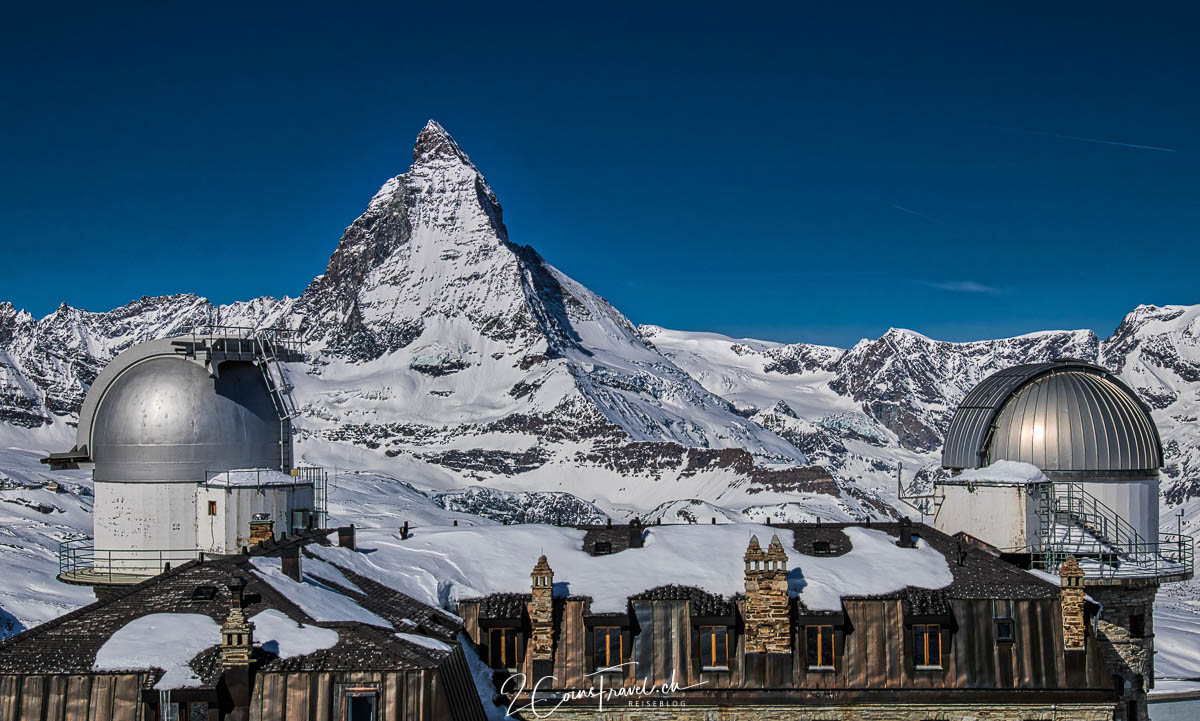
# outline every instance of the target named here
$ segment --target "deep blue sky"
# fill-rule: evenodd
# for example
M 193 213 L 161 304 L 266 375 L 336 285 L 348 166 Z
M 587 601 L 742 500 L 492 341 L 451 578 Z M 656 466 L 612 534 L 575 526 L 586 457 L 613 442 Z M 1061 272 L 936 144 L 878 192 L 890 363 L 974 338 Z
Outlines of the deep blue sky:
M 325 264 L 343 230 L 384 180 L 407 169 L 414 137 L 429 117 L 441 122 L 476 161 L 501 199 L 512 241 L 531 244 L 552 263 L 613 302 L 635 322 L 766 338 L 847 344 L 897 325 L 955 341 L 1045 329 L 1091 327 L 1103 336 L 1137 303 L 1200 303 L 1200 50 L 1196 5 L 1031 3 L 1019 11 L 964 3 L 858 5 L 833 11 L 827 3 L 590 7 L 564 2 L 517 10 L 493 1 L 473 9 L 460 3 L 389 3 L 387 9 L 155 3 L 121 9 L 53 6 L 42 12 L 5 9 L 0 17 L 0 69 L 5 101 L 0 118 L 0 231 L 5 251 L 0 297 L 41 316 L 62 303 L 103 311 L 143 295 L 193 291 L 218 302 L 300 292 Z M 1165 148 L 1175 152 L 1089 142 L 1083 138 Z

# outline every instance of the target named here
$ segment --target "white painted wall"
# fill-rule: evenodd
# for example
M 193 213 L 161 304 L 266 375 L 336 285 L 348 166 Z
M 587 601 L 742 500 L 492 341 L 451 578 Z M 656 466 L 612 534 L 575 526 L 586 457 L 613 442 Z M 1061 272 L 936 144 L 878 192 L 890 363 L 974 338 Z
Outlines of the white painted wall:
M 1023 485 L 1002 485 L 992 486 L 947 484 L 938 487 L 944 494 L 944 500 L 934 521 L 935 528 L 949 534 L 965 532 L 1000 549 L 1022 548 L 1040 542 L 1037 535 L 1036 500 Z
M 1094 480 L 1081 483 L 1085 491 L 1095 497 L 1135 527 L 1145 540 L 1152 542 L 1157 541 L 1159 530 L 1159 483 L 1157 479 L 1146 479 L 1138 481 L 1112 481 Z
M 248 545 L 249 523 L 255 513 L 269 513 L 274 523 L 274 535 L 292 531 L 292 512 L 297 509 L 313 509 L 313 490 L 311 485 L 298 486 L 230 487 L 207 487 L 202 485 L 197 488 L 194 520 L 197 530 L 197 544 L 200 551 L 222 554 L 237 554 L 242 547 Z M 209 512 L 209 502 L 215 503 L 215 515 Z
M 196 483 L 94 482 L 94 519 L 95 565 L 129 573 L 152 575 L 159 573 L 166 561 L 176 565 L 197 556 L 196 527 Z

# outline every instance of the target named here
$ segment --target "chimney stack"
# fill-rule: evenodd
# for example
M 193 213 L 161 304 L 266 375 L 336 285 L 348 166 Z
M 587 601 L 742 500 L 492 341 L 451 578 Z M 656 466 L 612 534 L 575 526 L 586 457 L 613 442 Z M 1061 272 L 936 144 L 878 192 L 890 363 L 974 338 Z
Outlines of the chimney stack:
M 273 522 L 269 513 L 255 513 L 249 524 L 249 545 L 254 546 L 274 539 L 274 530 Z
M 337 528 L 338 534 L 338 543 L 339 547 L 348 548 L 352 550 L 356 550 L 356 538 L 354 525 L 342 527 Z
M 746 595 L 743 608 L 743 615 L 745 623 L 745 653 L 791 654 L 790 611 L 787 576 L 787 556 L 777 535 L 773 535 L 766 553 L 762 550 L 756 536 L 752 536 L 744 556 Z
M 231 595 L 229 614 L 220 629 L 219 663 L 222 671 L 217 687 L 226 694 L 231 706 L 228 718 L 237 721 L 244 721 L 249 719 L 253 682 L 251 675 L 254 624 L 246 620 L 244 612 L 244 597 L 246 580 L 236 576 L 227 585 Z
M 911 521 L 908 517 L 903 517 L 899 520 L 898 529 L 899 539 L 897 545 L 902 548 L 910 548 L 914 547 L 912 539 L 912 526 Z
M 282 550 L 280 558 L 283 574 L 300 584 L 303 581 L 300 551 L 299 546 L 293 545 Z
M 1082 651 L 1086 649 L 1085 592 L 1083 585 L 1085 575 L 1074 555 L 1067 557 L 1060 568 L 1060 590 L 1064 645 L 1066 651 Z
M 254 624 L 249 622 L 244 616 L 244 594 L 247 583 L 244 578 L 234 577 L 227 585 L 231 595 L 229 612 L 221 628 L 220 663 L 225 668 L 249 665 L 253 646 L 253 636 Z
M 541 555 L 531 573 L 532 595 L 529 610 L 531 625 L 530 655 L 534 661 L 553 661 L 553 572 L 545 555 Z

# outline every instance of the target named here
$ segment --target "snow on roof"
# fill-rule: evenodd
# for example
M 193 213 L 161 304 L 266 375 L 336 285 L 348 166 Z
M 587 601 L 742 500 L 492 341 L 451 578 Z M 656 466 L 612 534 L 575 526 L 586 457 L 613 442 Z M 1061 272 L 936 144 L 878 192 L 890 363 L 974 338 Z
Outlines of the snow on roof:
M 214 475 L 207 480 L 207 485 L 224 487 L 287 485 L 296 485 L 300 483 L 299 479 L 276 469 L 251 468 L 249 469 L 234 469 Z
M 422 635 L 410 633 L 401 632 L 394 635 L 403 640 L 431 649 L 441 651 L 449 651 L 453 650 L 453 646 L 445 642 Z
M 266 609 L 250 619 L 255 626 L 254 637 L 263 649 L 276 654 L 282 659 L 306 655 L 335 646 L 340 638 L 336 630 L 301 624 L 275 609 Z
M 255 569 L 254 573 L 296 605 L 308 616 L 319 622 L 336 622 L 340 621 L 359 622 L 390 629 L 392 625 L 389 621 L 360 606 L 356 600 L 333 589 L 306 573 L 302 584 L 283 574 L 280 559 L 269 557 L 256 557 L 250 560 Z
M 983 468 L 967 470 L 949 480 L 953 481 L 974 482 L 985 482 L 1021 485 L 1032 482 L 1036 483 L 1045 482 L 1047 478 L 1042 471 L 1032 464 L 1006 460 L 999 460 Z
M 220 640 L 220 626 L 208 615 L 185 613 L 154 613 L 134 619 L 111 635 L 97 652 L 93 667 L 94 671 L 117 671 L 161 669 L 165 672 L 154 688 L 161 690 L 201 686 L 201 681 L 188 664 L 199 653 L 218 644 Z
M 363 533 L 359 546 L 374 549 L 369 555 L 338 547 L 314 547 L 313 552 L 361 575 L 394 588 L 428 604 L 448 607 L 462 599 L 500 593 L 524 593 L 530 591 L 530 571 L 540 555 L 545 554 L 554 572 L 556 594 L 591 596 L 593 613 L 623 612 L 631 595 L 665 584 L 696 586 L 725 598 L 744 591 L 744 553 L 751 535 L 769 538 L 777 532 L 789 555 L 789 590 L 812 610 L 837 610 L 843 596 L 888 594 L 908 587 L 943 588 L 954 580 L 945 557 L 922 541 L 913 549 L 898 548 L 893 537 L 882 531 L 856 527 L 843 529 L 853 547 L 845 556 L 813 557 L 793 551 L 794 537 L 790 529 L 742 523 L 719 525 L 657 526 L 647 528 L 644 547 L 595 558 L 582 551 L 584 530 L 541 525 L 464 528 L 447 527 L 423 529 L 405 541 L 391 535 Z
M 303 569 L 305 573 L 321 580 L 363 595 L 367 595 L 364 591 L 351 581 L 335 566 L 325 561 L 316 558 L 306 557 L 303 562 Z

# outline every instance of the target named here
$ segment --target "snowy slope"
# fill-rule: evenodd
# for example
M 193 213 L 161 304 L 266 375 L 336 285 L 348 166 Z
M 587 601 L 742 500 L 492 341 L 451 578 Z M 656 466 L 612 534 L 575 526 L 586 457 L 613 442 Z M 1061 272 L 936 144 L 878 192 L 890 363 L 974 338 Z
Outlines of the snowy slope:
M 70 447 L 76 410 L 101 367 L 129 345 L 203 323 L 300 329 L 312 361 L 289 369 L 301 406 L 299 450 L 304 460 L 336 470 L 330 508 L 335 521 L 378 527 L 531 520 L 579 521 L 639 514 L 679 521 L 848 518 L 894 515 L 897 471 L 907 484 L 936 472 L 942 436 L 956 403 L 983 377 L 1005 366 L 1066 356 L 1102 362 L 1120 373 L 1152 406 L 1166 446 L 1163 521 L 1173 531 L 1177 508 L 1188 533 L 1200 533 L 1200 306 L 1137 307 L 1103 341 L 1089 331 L 1048 331 L 1005 339 L 950 344 L 899 328 L 846 349 L 800 343 L 782 344 L 630 324 L 618 310 L 509 237 L 497 197 L 467 154 L 433 121 L 418 136 L 409 171 L 387 181 L 341 237 L 326 269 L 298 298 L 261 298 L 217 307 L 194 294 L 143 298 L 111 311 L 89 312 L 64 305 L 41 320 L 0 301 L 0 470 L 2 483 L 0 569 L 26 575 L 35 593 L 0 589 L 0 622 L 35 623 L 79 603 L 82 591 L 32 579 L 53 578 L 57 537 L 90 529 L 89 495 L 52 494 L 35 486 L 48 478 L 36 459 L 42 452 Z M 84 474 L 54 477 L 87 489 Z

